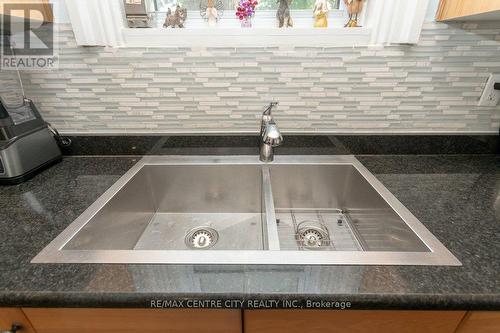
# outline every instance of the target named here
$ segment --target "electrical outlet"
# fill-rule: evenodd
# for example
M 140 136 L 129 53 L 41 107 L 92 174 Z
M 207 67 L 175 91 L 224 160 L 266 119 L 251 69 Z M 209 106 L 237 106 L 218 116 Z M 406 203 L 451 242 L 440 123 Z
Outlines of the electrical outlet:
M 486 85 L 484 89 L 481 97 L 479 101 L 478 106 L 497 106 L 500 100 L 500 90 L 495 90 L 494 88 L 494 84 L 496 83 L 500 83 L 500 74 L 490 74 L 489 78 Z

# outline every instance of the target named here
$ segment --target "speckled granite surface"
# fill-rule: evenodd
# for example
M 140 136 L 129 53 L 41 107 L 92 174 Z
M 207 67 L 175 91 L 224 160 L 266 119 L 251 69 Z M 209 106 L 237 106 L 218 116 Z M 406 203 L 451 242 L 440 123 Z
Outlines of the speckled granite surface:
M 350 301 L 351 308 L 406 309 L 500 309 L 500 155 L 397 155 L 360 155 L 359 159 L 444 244 L 464 265 L 460 267 L 413 266 L 264 266 L 238 265 L 234 266 L 184 265 L 108 265 L 30 264 L 30 260 L 80 214 L 137 161 L 138 157 L 66 157 L 64 161 L 24 184 L 0 188 L 0 306 L 41 306 L 150 307 L 152 301 L 183 300 L 182 306 L 188 306 L 186 300 L 220 300 L 223 307 L 248 307 L 250 300 L 276 301 L 261 306 L 307 306 L 307 301 Z
M 500 135 L 495 135 L 286 135 L 283 145 L 275 149 L 278 154 L 431 154 L 494 154 L 500 152 Z M 213 135 L 201 135 L 197 136 L 70 136 L 73 142 L 72 146 L 63 152 L 67 155 L 154 155 L 159 154 L 182 155 L 204 155 L 225 154 L 229 155 L 248 154 L 257 155 L 259 151 L 259 139 L 257 135 L 233 135 L 229 136 Z

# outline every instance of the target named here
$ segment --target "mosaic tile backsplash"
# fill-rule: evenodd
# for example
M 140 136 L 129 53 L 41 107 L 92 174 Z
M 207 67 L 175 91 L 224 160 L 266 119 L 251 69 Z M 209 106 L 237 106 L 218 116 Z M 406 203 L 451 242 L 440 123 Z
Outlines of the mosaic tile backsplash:
M 64 25 L 60 31 L 61 51 L 59 71 L 22 73 L 22 79 L 28 96 L 34 100 L 45 118 L 64 133 L 172 133 L 257 132 L 260 114 L 270 100 L 281 102 L 275 116 L 283 132 L 376 133 L 498 133 L 500 121 L 500 107 L 478 107 L 477 103 L 490 72 L 500 73 L 500 23 L 459 23 L 451 25 L 431 22 L 425 24 L 419 44 L 346 48 L 303 48 L 299 47 L 237 48 L 126 48 L 77 47 L 70 25 Z

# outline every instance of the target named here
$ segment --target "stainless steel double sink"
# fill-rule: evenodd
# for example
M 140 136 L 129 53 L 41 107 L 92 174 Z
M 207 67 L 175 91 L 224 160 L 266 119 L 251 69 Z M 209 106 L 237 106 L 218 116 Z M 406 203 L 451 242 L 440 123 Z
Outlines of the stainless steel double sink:
M 109 263 L 218 264 L 381 265 L 460 265 L 459 261 L 353 156 L 277 156 L 273 163 L 261 163 L 256 156 L 151 156 L 142 159 L 33 259 L 32 263 Z

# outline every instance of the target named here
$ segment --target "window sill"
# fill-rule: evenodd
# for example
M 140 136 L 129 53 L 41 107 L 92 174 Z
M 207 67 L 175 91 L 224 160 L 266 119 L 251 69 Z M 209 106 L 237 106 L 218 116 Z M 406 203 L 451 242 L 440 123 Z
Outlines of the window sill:
M 265 47 L 282 46 L 305 47 L 350 47 L 364 45 L 369 45 L 371 29 L 367 28 L 341 28 L 333 27 L 328 29 L 314 28 L 291 28 L 287 29 L 273 28 L 208 28 L 176 29 L 153 28 L 149 29 L 131 28 L 123 28 L 124 47 Z

